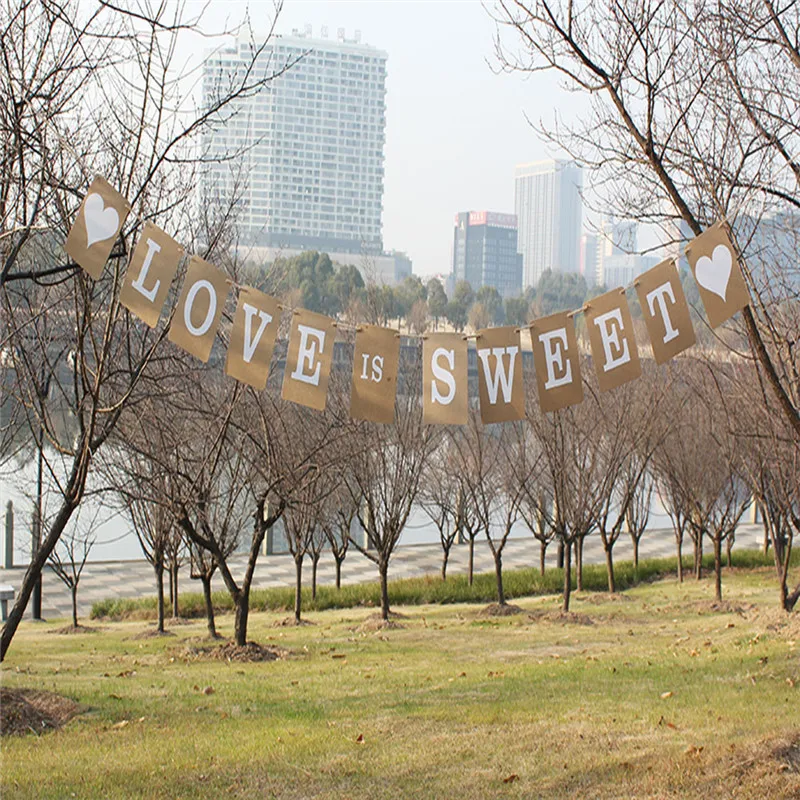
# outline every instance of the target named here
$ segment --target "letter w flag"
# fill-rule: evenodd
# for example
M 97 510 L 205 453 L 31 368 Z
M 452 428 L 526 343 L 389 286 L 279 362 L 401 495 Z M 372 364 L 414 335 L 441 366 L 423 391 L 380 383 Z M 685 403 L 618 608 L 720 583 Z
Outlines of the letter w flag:
M 500 327 L 478 331 L 476 338 L 478 377 L 481 417 L 483 424 L 497 423 L 519 420 L 525 417 L 525 397 L 519 331 L 513 327 Z

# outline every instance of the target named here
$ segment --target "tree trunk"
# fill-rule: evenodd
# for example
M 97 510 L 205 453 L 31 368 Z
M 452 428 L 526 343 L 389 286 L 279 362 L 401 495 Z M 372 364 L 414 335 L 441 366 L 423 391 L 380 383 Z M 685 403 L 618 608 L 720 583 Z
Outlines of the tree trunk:
M 295 622 L 299 624 L 301 620 L 301 607 L 302 599 L 301 595 L 302 583 L 302 576 L 303 554 L 298 557 L 295 557 L 296 579 L 295 588 L 295 599 L 294 608 Z
M 172 615 L 173 619 L 177 619 L 179 616 L 179 596 L 178 591 L 179 569 L 179 565 L 176 563 L 171 566 L 173 591 L 172 596 Z
M 384 621 L 388 621 L 390 612 L 388 590 L 388 563 L 381 560 L 379 563 L 380 585 L 381 595 L 381 616 Z
M 564 563 L 565 555 L 565 546 L 563 541 L 559 540 L 558 546 L 557 557 L 557 566 L 559 569 L 563 569 L 565 565 Z
M 726 544 L 726 560 L 728 568 L 732 568 L 732 547 L 733 547 L 735 538 L 733 532 L 727 537 Z
M 443 555 L 441 567 L 441 577 L 442 581 L 446 581 L 447 574 L 447 570 L 449 551 L 445 549 L 443 551 Z
M 342 561 L 344 560 L 337 557 L 335 559 L 335 585 L 338 591 L 341 587 L 341 577 Z
M 315 556 L 312 556 L 312 601 L 316 601 L 317 587 L 317 570 L 319 558 L 319 554 Z
M 721 579 L 722 561 L 721 551 L 722 545 L 720 538 L 717 536 L 713 536 L 714 550 L 715 580 L 715 597 L 717 601 L 722 601 L 722 583 Z
M 607 572 L 608 589 L 609 593 L 615 593 L 616 589 L 614 569 L 613 558 L 613 542 L 609 540 L 605 547 L 605 556 Z
M 569 612 L 569 608 L 571 593 L 571 546 L 568 542 L 561 545 L 560 551 L 563 555 L 564 582 L 563 595 L 563 612 Z
M 676 535 L 677 568 L 678 579 L 679 583 L 683 582 L 682 548 L 682 536 Z
M 71 586 L 72 606 L 72 613 L 73 627 L 76 628 L 78 627 L 77 603 L 77 597 L 78 587 L 77 582 Z
M 639 538 L 635 535 L 631 537 L 632 541 L 633 549 L 633 561 L 634 569 L 635 573 L 638 572 L 639 562 Z
M 209 636 L 213 639 L 218 638 L 215 623 L 215 615 L 213 605 L 211 590 L 211 585 L 212 575 L 201 575 L 201 580 L 204 598 L 207 623 L 207 628 Z
M 154 565 L 155 574 L 157 585 L 157 631 L 164 634 L 164 618 L 165 614 L 164 603 L 163 565 Z
M 474 568 L 474 537 L 470 537 L 468 547 L 468 585 L 471 586 L 473 585 Z
M 502 573 L 502 556 L 501 551 L 498 550 L 494 555 L 494 556 L 497 590 L 498 604 L 501 606 L 506 606 L 506 601 L 504 591 Z
M 576 575 L 577 591 L 584 591 L 583 582 L 583 551 L 584 537 L 580 535 L 575 541 L 574 547 L 575 551 L 576 571 Z
M 694 542 L 695 572 L 695 577 L 698 581 L 702 579 L 703 567 L 703 533 L 699 532 Z
M 546 552 L 548 544 L 546 540 L 541 540 L 540 543 L 540 560 L 539 558 L 540 575 L 543 576 L 545 575 L 546 565 Z
M 246 646 L 248 617 L 249 613 L 249 587 L 247 591 L 241 591 L 235 599 L 235 639 L 237 646 Z
M 782 607 L 787 612 L 792 612 L 800 599 L 800 582 L 791 593 L 788 593 L 788 588 L 785 582 L 782 585 Z

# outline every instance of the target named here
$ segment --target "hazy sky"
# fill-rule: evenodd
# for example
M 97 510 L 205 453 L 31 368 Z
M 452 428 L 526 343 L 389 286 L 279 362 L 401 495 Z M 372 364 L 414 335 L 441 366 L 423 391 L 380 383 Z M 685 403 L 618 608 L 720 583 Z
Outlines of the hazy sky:
M 341 26 L 349 38 L 360 29 L 362 41 L 388 52 L 386 149 L 383 228 L 385 249 L 406 250 L 412 259 L 415 274 L 449 273 L 454 214 L 466 210 L 514 211 L 514 165 L 554 155 L 538 138 L 524 117 L 553 119 L 556 107 L 573 109 L 576 98 L 559 90 L 553 76 L 538 74 L 526 80 L 517 75 L 497 74 L 493 48 L 494 24 L 480 0 L 286 0 L 276 28 L 280 34 L 311 24 L 315 38 L 324 24 L 333 39 Z M 266 32 L 273 7 L 272 2 L 238 2 L 210 0 L 202 25 L 208 33 L 240 22 L 248 9 L 256 33 Z M 189 3 L 192 12 L 203 5 Z

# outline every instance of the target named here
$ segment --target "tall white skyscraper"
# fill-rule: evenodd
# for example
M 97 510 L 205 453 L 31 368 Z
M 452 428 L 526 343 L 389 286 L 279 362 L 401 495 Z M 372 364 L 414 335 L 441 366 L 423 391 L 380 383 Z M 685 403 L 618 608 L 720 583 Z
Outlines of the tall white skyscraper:
M 515 210 L 518 220 L 518 248 L 523 257 L 523 288 L 536 285 L 542 273 L 549 269 L 558 272 L 578 272 L 580 265 L 580 244 L 582 213 L 581 191 L 582 187 L 582 171 L 574 162 L 558 160 L 547 160 L 517 166 L 515 170 Z
M 382 205 L 384 168 L 386 52 L 360 43 L 360 34 L 347 40 L 341 28 L 336 40 L 311 38 L 308 27 L 305 34 L 294 30 L 292 36 L 274 36 L 257 59 L 256 74 L 276 72 L 288 64 L 294 64 L 258 94 L 235 103 L 231 114 L 203 141 L 209 164 L 202 182 L 202 201 L 207 203 L 239 197 L 238 230 L 241 243 L 275 248 L 312 249 L 343 253 L 382 252 Z M 252 56 L 252 43 L 242 40 L 233 47 L 216 52 L 204 62 L 203 93 L 206 102 L 229 84 L 232 76 L 241 75 Z M 235 159 L 213 162 L 235 152 Z

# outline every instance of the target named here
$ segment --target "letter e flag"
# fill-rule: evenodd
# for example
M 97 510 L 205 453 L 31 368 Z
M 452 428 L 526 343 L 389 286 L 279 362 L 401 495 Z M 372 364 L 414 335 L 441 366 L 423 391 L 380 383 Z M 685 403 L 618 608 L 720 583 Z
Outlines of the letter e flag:
M 130 210 L 130 206 L 126 199 L 101 177 L 96 175 L 81 205 L 79 212 L 66 240 L 65 249 L 68 255 L 72 258 L 95 280 L 99 279 L 119 233 Z
M 574 322 L 566 311 L 532 321 L 530 328 L 539 401 L 543 412 L 550 412 L 581 403 L 583 399 L 583 392 Z
M 335 321 L 326 316 L 305 310 L 296 310 L 293 315 L 284 374 L 282 392 L 283 399 L 321 411 L 325 409 L 335 334 Z

